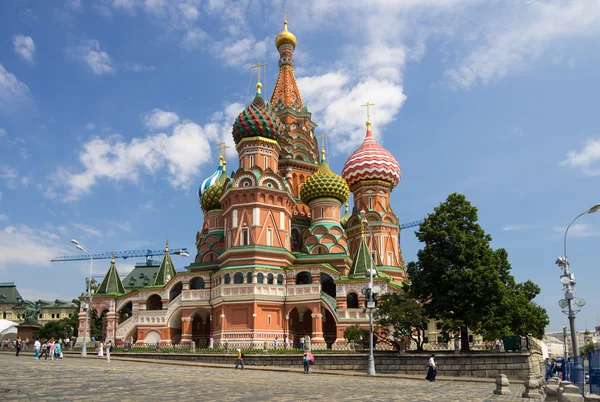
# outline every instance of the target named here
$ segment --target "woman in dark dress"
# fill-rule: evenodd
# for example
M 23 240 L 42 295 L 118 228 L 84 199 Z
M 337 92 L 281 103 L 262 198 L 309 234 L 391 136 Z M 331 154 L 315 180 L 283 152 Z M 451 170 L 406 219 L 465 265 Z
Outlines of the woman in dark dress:
M 437 366 L 434 359 L 435 355 L 433 354 L 432 354 L 429 360 L 428 365 L 428 371 L 427 375 L 425 379 L 429 381 L 434 382 L 436 381 L 437 370 Z

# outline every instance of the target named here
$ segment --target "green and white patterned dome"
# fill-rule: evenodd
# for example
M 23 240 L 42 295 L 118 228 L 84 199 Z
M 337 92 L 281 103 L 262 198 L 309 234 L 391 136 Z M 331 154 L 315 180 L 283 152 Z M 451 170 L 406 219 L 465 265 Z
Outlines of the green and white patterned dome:
M 340 176 L 331 171 L 326 161 L 325 155 L 325 151 L 322 151 L 322 157 L 319 169 L 306 180 L 300 191 L 300 196 L 303 202 L 308 205 L 313 200 L 317 198 L 328 197 L 334 198 L 344 203 L 348 200 L 350 189 L 345 180 Z

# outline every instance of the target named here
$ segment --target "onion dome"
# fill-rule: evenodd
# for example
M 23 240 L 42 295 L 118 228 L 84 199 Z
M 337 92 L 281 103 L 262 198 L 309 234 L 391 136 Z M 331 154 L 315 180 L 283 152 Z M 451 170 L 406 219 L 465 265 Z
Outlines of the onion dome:
M 392 188 L 399 184 L 401 177 L 401 170 L 398 162 L 393 155 L 375 141 L 371 131 L 371 123 L 367 121 L 367 133 L 362 145 L 348 158 L 342 170 L 342 176 L 351 188 L 362 181 L 371 180 L 377 180 L 389 183 Z
M 257 93 L 254 99 L 250 105 L 240 113 L 235 122 L 232 129 L 232 133 L 236 146 L 243 138 L 261 137 L 277 141 L 282 134 L 280 131 L 283 126 L 280 121 L 263 99 L 260 92 L 262 86 L 259 81 L 257 85 Z
M 322 151 L 322 157 L 319 169 L 306 180 L 300 191 L 300 196 L 304 204 L 308 205 L 309 202 L 317 198 L 326 197 L 330 197 L 338 199 L 341 203 L 345 203 L 348 199 L 350 191 L 348 185 L 344 179 L 330 170 L 325 158 L 325 151 Z
M 219 165 L 216 171 L 211 176 L 204 180 L 198 191 L 198 195 L 201 206 L 204 211 L 208 211 L 221 208 L 220 199 L 223 193 L 225 182 L 227 178 L 226 170 L 226 164 L 222 155 L 219 158 Z
M 283 31 L 280 32 L 275 39 L 276 48 L 278 49 L 281 46 L 287 44 L 291 45 L 295 50 L 296 44 L 296 38 L 292 33 L 288 31 L 287 25 L 287 21 L 284 21 L 284 27 Z

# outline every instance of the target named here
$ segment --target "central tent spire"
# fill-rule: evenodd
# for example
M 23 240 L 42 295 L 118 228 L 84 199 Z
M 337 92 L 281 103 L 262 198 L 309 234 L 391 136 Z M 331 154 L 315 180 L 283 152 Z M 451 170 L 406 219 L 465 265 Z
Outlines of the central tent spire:
M 284 16 L 284 28 L 277 36 L 275 40 L 276 47 L 280 54 L 280 58 L 278 64 L 280 69 L 276 84 L 270 101 L 276 110 L 280 110 L 289 107 L 297 111 L 302 111 L 303 104 L 300 92 L 297 86 L 293 69 L 294 64 L 293 59 L 293 52 L 297 43 L 296 38 L 292 33 L 288 31 L 288 23 Z M 284 15 L 288 10 L 284 9 Z

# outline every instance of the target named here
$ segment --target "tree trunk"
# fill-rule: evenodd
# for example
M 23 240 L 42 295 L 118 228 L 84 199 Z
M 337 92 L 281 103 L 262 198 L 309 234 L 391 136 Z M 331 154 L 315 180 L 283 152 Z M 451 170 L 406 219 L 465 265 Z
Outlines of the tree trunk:
M 468 330 L 467 326 L 463 326 L 465 327 L 461 327 L 461 353 L 468 352 L 470 351 L 469 345 Z

